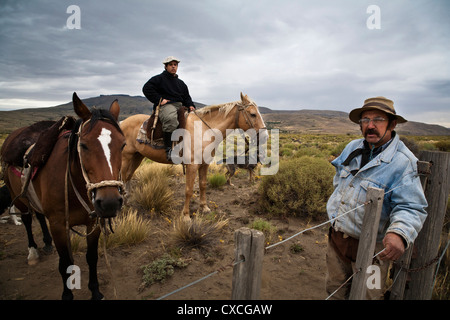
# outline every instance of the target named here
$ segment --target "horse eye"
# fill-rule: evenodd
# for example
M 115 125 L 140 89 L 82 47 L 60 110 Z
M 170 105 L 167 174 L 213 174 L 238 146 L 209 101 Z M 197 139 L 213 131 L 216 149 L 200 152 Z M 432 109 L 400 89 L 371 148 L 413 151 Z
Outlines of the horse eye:
M 122 152 L 124 148 L 125 148 L 126 144 L 127 143 L 124 143 L 121 148 Z
M 82 149 L 87 151 L 88 149 L 87 145 L 83 144 L 85 143 L 80 143 L 80 145 Z
M 251 113 L 253 114 L 250 114 L 251 117 L 256 118 L 257 116 L 258 115 Z

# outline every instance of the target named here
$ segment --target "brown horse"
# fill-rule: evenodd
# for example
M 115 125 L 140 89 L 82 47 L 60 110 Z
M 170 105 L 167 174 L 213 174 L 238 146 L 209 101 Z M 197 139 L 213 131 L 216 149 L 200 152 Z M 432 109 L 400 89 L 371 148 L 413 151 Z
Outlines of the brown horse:
M 264 137 L 268 136 L 264 122 L 257 106 L 248 96 L 241 93 L 241 101 L 204 107 L 194 113 L 190 113 L 186 120 L 186 129 L 187 134 L 183 136 L 183 142 L 189 142 L 183 148 L 183 161 L 186 166 L 185 200 L 182 214 L 186 220 L 190 219 L 189 205 L 193 192 L 193 187 L 197 171 L 199 176 L 200 202 L 200 211 L 209 212 L 206 200 L 206 179 L 209 163 L 203 156 L 207 153 L 214 157 L 214 151 L 211 147 L 212 142 L 216 145 L 224 139 L 229 129 L 241 129 L 245 131 L 252 129 Z M 143 114 L 138 114 L 123 120 L 120 125 L 127 142 L 122 154 L 122 170 L 124 182 L 128 182 L 143 159 L 145 157 L 160 163 L 169 163 L 166 158 L 165 150 L 153 148 L 145 143 L 139 143 L 136 138 L 142 124 L 150 116 Z M 199 135 L 199 132 L 205 132 L 205 135 Z M 173 134 L 171 139 L 176 141 Z M 206 131 L 210 134 L 207 138 Z M 174 148 L 172 154 L 176 153 Z M 214 135 L 214 140 L 210 138 Z M 198 158 L 199 153 L 201 158 Z
M 121 153 L 125 144 L 125 138 L 117 122 L 120 110 L 117 100 L 111 104 L 109 111 L 93 109 L 90 111 L 74 92 L 73 99 L 74 112 L 81 118 L 74 122 L 72 130 L 60 132 L 46 160 L 29 183 L 24 193 L 22 187 L 22 179 L 12 172 L 12 165 L 5 164 L 3 171 L 5 175 L 5 182 L 10 190 L 12 198 L 18 197 L 14 204 L 23 212 L 30 208 L 42 213 L 47 217 L 55 245 L 59 255 L 59 269 L 63 282 L 63 299 L 73 299 L 72 287 L 67 281 L 73 268 L 68 268 L 74 264 L 70 245 L 69 231 L 73 226 L 85 225 L 87 234 L 87 250 L 86 257 L 89 267 L 89 281 L 88 286 L 92 293 L 92 299 L 102 299 L 103 295 L 99 290 L 97 275 L 98 241 L 101 231 L 99 223 L 104 226 L 105 219 L 114 217 L 121 208 L 123 201 L 121 191 L 122 184 L 120 180 L 121 164 Z M 2 149 L 2 159 L 5 152 L 9 151 Z

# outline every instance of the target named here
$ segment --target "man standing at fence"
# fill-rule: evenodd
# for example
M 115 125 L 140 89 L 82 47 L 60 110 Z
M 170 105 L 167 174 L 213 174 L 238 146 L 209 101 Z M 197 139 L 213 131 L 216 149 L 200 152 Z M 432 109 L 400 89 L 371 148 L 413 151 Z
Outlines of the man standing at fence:
M 406 248 L 412 244 L 421 229 L 427 214 L 425 210 L 427 204 L 417 172 L 417 159 L 399 138 L 394 130 L 397 124 L 407 122 L 404 118 L 396 114 L 393 101 L 382 97 L 376 97 L 365 100 L 364 105 L 350 112 L 349 117 L 352 122 L 359 124 L 364 139 L 354 140 L 347 145 L 339 157 L 331 162 L 336 169 L 336 174 L 333 181 L 334 191 L 327 204 L 327 211 L 330 219 L 347 213 L 333 222 L 330 228 L 327 256 L 327 272 L 326 289 L 329 296 L 339 288 L 355 271 L 356 256 L 365 208 L 361 205 L 365 202 L 368 187 L 375 187 L 385 190 L 376 246 L 374 254 L 384 249 L 375 259 L 374 264 L 379 266 L 381 287 L 367 290 L 367 299 L 382 299 L 385 283 L 390 261 L 394 261 L 401 257 Z M 350 282 L 332 295 L 333 299 L 345 299 L 349 296 Z M 356 208 L 353 212 L 346 213 Z
M 143 92 L 147 99 L 153 103 L 155 109 L 160 104 L 159 118 L 162 124 L 163 138 L 168 162 L 171 161 L 170 153 L 172 146 L 171 136 L 173 131 L 178 128 L 178 109 L 183 106 L 188 107 L 190 112 L 196 108 L 190 96 L 188 88 L 186 84 L 182 80 L 178 78 L 177 71 L 180 60 L 172 56 L 168 56 L 163 62 L 165 69 L 162 73 L 151 78 L 143 87 Z

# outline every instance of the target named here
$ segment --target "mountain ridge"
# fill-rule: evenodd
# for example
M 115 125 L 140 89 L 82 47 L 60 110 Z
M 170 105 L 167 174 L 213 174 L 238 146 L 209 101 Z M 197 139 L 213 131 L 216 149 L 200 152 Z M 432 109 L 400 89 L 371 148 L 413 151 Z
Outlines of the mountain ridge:
M 359 126 L 351 122 L 348 118 L 348 113 L 340 111 L 303 109 L 297 110 L 274 110 L 260 105 L 259 110 L 265 121 L 268 129 L 280 129 L 281 132 L 287 132 L 309 134 L 356 134 L 360 133 Z M 73 109 L 72 101 L 58 106 L 39 108 L 31 108 L 7 111 L 0 111 L 0 133 L 9 133 L 20 127 L 26 126 L 38 121 L 45 120 L 57 120 L 63 116 L 68 115 L 75 116 Z M 113 94 L 81 99 L 87 106 L 107 109 L 114 100 L 118 99 L 121 108 L 120 121 L 132 115 L 141 113 L 148 114 L 152 113 L 152 103 L 142 96 L 132 96 L 124 94 Z M 412 121 L 397 126 L 396 131 L 405 135 L 422 135 L 426 136 L 441 135 L 450 135 L 450 129 L 439 125 L 428 124 Z M 201 108 L 206 105 L 195 101 L 197 108 Z

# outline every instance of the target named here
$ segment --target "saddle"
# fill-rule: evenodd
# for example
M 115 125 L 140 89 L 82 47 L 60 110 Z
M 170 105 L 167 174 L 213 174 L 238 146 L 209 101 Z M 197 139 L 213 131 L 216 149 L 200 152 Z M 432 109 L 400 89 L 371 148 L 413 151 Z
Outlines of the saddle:
M 52 151 L 57 139 L 62 131 L 71 130 L 75 123 L 75 119 L 71 117 L 64 117 L 57 121 L 41 121 L 27 127 L 20 128 L 9 135 L 5 141 L 1 149 L 1 154 L 2 162 L 14 166 L 23 168 L 25 165 L 25 157 L 28 164 L 35 168 L 43 166 L 47 160 Z
M 158 117 L 156 124 L 157 125 L 153 128 L 155 120 L 155 111 L 143 124 L 137 138 L 138 142 L 148 144 L 154 148 L 159 149 L 164 148 L 163 135 L 162 124 Z M 184 129 L 186 125 L 186 115 L 185 117 L 186 108 L 181 106 L 178 110 L 177 118 L 179 124 L 177 129 Z

